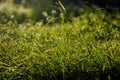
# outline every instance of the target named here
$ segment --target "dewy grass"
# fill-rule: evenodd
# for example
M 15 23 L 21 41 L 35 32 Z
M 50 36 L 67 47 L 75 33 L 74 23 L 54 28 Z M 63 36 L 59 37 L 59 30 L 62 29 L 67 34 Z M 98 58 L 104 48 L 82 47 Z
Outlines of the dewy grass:
M 56 23 L 52 25 L 48 25 L 46 28 L 43 24 L 43 26 L 33 25 L 31 23 L 17 24 L 18 27 L 13 27 L 13 25 L 8 23 L 9 24 L 0 25 L 0 80 L 19 80 L 17 79 L 26 80 L 111 80 L 109 79 L 114 80 L 120 79 L 119 75 L 120 73 L 120 56 L 119 58 L 120 52 L 120 37 L 119 24 L 120 26 L 117 16 L 115 20 L 110 17 L 105 15 L 104 20 L 100 18 L 103 14 L 104 13 L 98 14 L 90 12 L 78 17 L 73 20 L 74 25 L 78 25 L 72 28 L 70 23 L 63 23 L 65 24 Z

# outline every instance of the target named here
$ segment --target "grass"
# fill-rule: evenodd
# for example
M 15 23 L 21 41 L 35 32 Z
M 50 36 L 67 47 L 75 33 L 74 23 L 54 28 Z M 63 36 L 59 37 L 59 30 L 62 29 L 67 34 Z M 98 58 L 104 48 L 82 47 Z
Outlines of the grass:
M 49 25 L 41 25 L 33 24 L 29 23 L 17 24 L 17 26 L 13 25 L 11 21 L 6 24 L 1 24 L 0 27 L 0 80 L 115 80 L 120 79 L 119 75 L 120 73 L 120 25 L 119 21 L 120 17 L 119 13 L 114 15 L 108 15 L 98 10 L 99 11 L 92 12 L 88 12 L 76 18 L 74 16 L 72 20 L 75 27 L 72 26 L 69 22 L 63 23 L 56 23 Z
M 32 9 L 23 7 L 24 6 L 17 5 L 13 5 L 9 3 L 0 3 L 1 7 L 0 5 L 0 12 L 3 13 L 3 12 L 7 14 L 9 13 L 9 15 L 15 15 L 15 14 L 19 15 L 19 16 L 23 14 L 27 16 L 25 17 L 31 17 L 32 13 Z M 9 6 L 9 7 L 8 8 L 8 6 Z

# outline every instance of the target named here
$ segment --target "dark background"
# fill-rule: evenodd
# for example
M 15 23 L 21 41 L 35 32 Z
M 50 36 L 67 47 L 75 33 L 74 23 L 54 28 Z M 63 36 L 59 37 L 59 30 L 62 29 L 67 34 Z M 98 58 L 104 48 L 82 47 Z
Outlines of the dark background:
M 45 18 L 42 14 L 44 11 L 48 13 L 49 16 L 53 15 L 51 13 L 52 10 L 56 10 L 56 13 L 54 17 L 58 17 L 60 13 L 57 6 L 54 4 L 57 3 L 58 0 L 0 0 L 0 4 L 0 7 L 4 7 L 2 8 L 4 9 L 0 10 L 0 20 L 1 18 L 0 22 L 5 22 L 9 20 L 6 20 L 6 15 L 5 17 L 4 13 L 7 14 L 5 13 L 9 14 L 9 18 L 11 15 L 15 15 L 16 17 L 16 19 L 19 23 L 23 22 L 28 19 L 31 19 L 36 22 L 37 21 L 39 21 L 45 19 Z M 81 7 L 82 9 L 85 6 L 89 7 L 87 8 L 92 8 L 92 6 L 97 6 L 98 8 L 102 8 L 104 10 L 109 13 L 112 13 L 120 10 L 120 0 L 61 0 L 61 1 L 64 5 L 68 12 L 73 14 L 73 16 L 80 16 L 81 13 L 83 13 L 79 11 Z M 28 17 L 27 18 L 27 14 L 24 13 L 20 14 L 17 12 L 17 8 L 13 11 L 10 11 L 9 7 L 13 8 L 14 9 L 16 7 L 19 7 L 17 5 L 24 7 L 25 9 L 28 8 L 33 10 L 32 15 Z M 1 4 L 5 4 L 4 3 L 10 4 L 14 4 L 16 6 L 9 6 L 8 8 L 8 5 L 4 6 L 1 5 Z M 86 12 L 86 10 L 83 11 Z

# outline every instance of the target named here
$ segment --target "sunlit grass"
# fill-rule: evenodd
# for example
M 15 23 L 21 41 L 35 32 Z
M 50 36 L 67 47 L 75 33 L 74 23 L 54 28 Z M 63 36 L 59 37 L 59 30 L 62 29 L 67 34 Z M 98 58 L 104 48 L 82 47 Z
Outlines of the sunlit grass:
M 109 79 L 114 80 L 115 78 L 119 78 L 120 70 L 120 28 L 119 17 L 115 17 L 114 20 L 111 15 L 107 15 L 104 13 L 100 11 L 95 11 L 97 12 L 89 12 L 82 15 L 76 18 L 74 17 L 72 20 L 75 27 L 72 26 L 70 22 L 62 23 L 56 23 L 48 25 L 44 25 L 40 22 L 41 23 L 37 22 L 36 24 L 29 23 L 17 24 L 17 26 L 15 26 L 9 22 L 6 24 L 1 24 L 0 27 L 0 79 L 3 80 L 15 80 L 19 79 L 24 80 L 111 80 Z M 119 16 L 118 13 L 117 16 Z

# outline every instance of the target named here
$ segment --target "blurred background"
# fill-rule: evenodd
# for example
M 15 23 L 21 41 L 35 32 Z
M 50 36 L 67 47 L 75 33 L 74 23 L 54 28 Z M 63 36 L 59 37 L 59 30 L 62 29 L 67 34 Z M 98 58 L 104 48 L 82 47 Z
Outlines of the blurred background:
M 50 19 L 54 20 L 53 21 L 58 17 L 60 13 L 59 8 L 56 4 L 58 0 L 0 0 L 0 21 L 1 23 L 5 23 L 10 20 L 8 19 L 12 19 L 16 20 L 19 24 L 20 23 L 27 21 L 35 21 L 33 22 L 42 21 L 44 22 Z M 61 0 L 68 12 L 73 16 L 80 16 L 80 15 L 85 13 L 91 9 L 95 7 L 99 9 L 102 9 L 108 12 L 109 13 L 119 11 L 120 6 L 119 3 L 120 5 L 120 0 Z

